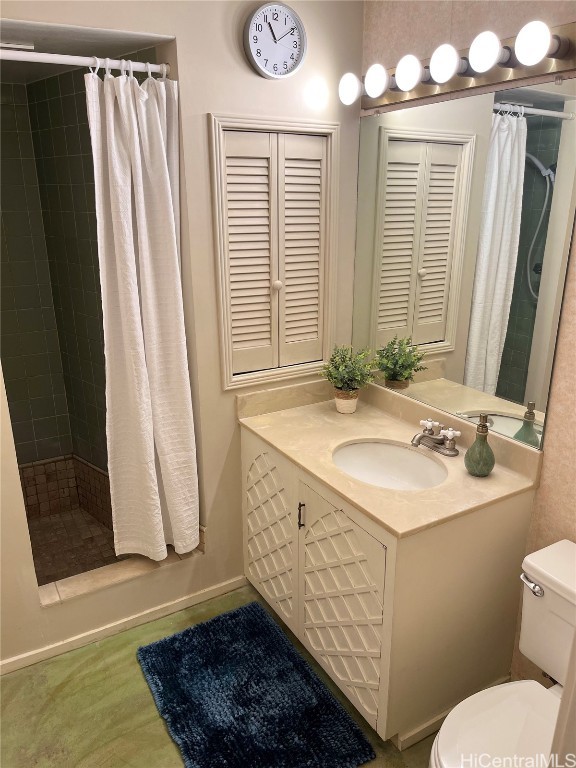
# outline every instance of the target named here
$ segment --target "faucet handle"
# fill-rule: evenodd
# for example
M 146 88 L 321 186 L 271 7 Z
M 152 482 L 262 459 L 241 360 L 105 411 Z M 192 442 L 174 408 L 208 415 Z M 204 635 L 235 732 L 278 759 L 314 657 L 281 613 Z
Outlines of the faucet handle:
M 435 428 L 439 426 L 439 422 L 435 422 L 430 418 L 425 420 L 420 420 L 420 425 L 424 427 L 424 432 L 428 434 L 433 434 Z
M 439 434 L 446 437 L 448 441 L 449 440 L 452 440 L 457 437 L 461 437 L 461 433 L 460 431 L 456 431 L 451 428 L 447 428 L 449 429 L 442 429 Z

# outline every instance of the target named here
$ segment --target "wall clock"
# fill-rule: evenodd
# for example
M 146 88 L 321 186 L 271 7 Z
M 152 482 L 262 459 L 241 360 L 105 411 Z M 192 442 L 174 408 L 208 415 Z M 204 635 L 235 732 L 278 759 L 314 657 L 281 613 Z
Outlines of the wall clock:
M 247 20 L 244 30 L 244 48 L 249 61 L 258 74 L 269 79 L 280 79 L 292 75 L 302 64 L 306 51 L 306 34 L 302 21 L 296 12 L 284 4 L 265 4 L 252 13 Z

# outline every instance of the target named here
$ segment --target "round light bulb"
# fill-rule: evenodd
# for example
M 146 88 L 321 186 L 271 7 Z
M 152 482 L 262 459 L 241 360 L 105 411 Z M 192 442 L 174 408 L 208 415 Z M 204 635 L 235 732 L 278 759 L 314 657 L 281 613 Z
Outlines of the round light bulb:
M 408 54 L 401 58 L 395 70 L 395 78 L 397 87 L 401 90 L 406 92 L 411 90 L 418 85 L 422 77 L 423 69 L 419 60 L 413 54 Z
M 449 81 L 456 73 L 460 64 L 460 56 L 454 47 L 449 44 L 443 44 L 436 49 L 432 55 L 430 62 L 430 73 L 433 80 L 439 84 L 443 84 Z
M 340 101 L 345 105 L 351 105 L 360 96 L 361 90 L 361 83 L 355 74 L 349 72 L 343 75 L 339 83 L 339 89 L 338 89 Z
M 470 47 L 468 56 L 470 65 L 473 70 L 478 73 L 485 73 L 498 63 L 500 59 L 502 51 L 501 43 L 496 34 L 490 31 L 484 31 L 475 37 Z
M 515 53 L 516 57 L 520 63 L 526 66 L 532 66 L 537 64 L 545 58 L 550 48 L 551 42 L 551 34 L 549 28 L 544 22 L 538 21 L 534 21 L 525 25 L 519 32 L 515 42 Z
M 388 86 L 389 79 L 388 74 L 384 67 L 380 64 L 377 63 L 370 66 L 366 73 L 364 81 L 364 87 L 367 95 L 371 98 L 377 98 L 385 92 Z

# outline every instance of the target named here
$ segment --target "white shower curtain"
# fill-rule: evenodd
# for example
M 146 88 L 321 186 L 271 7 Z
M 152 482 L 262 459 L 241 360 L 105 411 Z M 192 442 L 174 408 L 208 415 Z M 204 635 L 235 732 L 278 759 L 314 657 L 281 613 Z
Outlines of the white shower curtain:
M 178 126 L 178 91 L 176 81 L 148 77 L 141 86 L 133 76 L 105 74 L 103 81 L 94 72 L 85 76 L 88 112 L 94 162 L 98 243 L 103 311 L 106 369 L 107 439 L 116 554 L 138 553 L 159 561 L 167 556 L 166 543 L 173 544 L 179 554 L 195 549 L 199 540 L 197 468 L 190 383 L 188 371 L 179 257 Z
M 508 323 L 517 259 L 521 216 L 527 130 L 525 118 L 494 114 L 488 153 L 480 232 L 475 275 L 464 379 L 464 384 L 491 394 L 495 394 Z

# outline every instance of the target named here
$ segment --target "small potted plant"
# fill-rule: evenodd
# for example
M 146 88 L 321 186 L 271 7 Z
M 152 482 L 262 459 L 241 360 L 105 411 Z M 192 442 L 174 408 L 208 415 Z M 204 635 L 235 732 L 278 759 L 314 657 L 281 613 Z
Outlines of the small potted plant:
M 386 387 L 397 389 L 407 388 L 415 373 L 427 369 L 421 363 L 424 357 L 423 353 L 419 352 L 417 346 L 413 345 L 411 337 L 400 339 L 396 336 L 376 353 L 376 363 L 379 371 L 383 373 Z
M 372 361 L 370 351 L 365 349 L 355 353 L 350 346 L 336 346 L 328 362 L 322 369 L 322 374 L 334 387 L 336 410 L 341 413 L 353 413 L 356 409 L 359 389 L 365 386 L 373 380 L 372 371 Z

